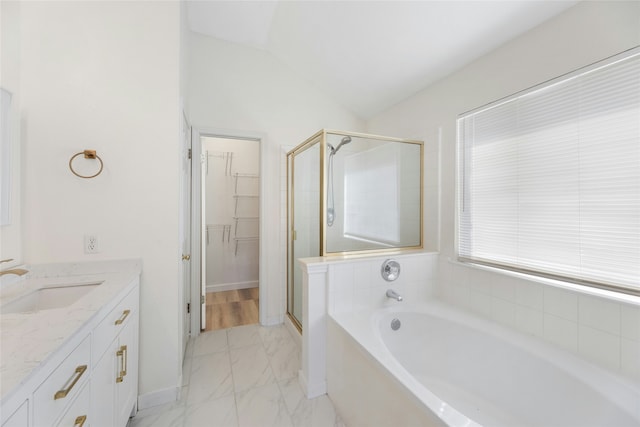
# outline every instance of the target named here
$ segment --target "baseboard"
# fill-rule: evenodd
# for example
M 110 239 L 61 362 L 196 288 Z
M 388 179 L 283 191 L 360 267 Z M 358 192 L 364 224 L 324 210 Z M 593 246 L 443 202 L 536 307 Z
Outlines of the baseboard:
M 242 289 L 255 288 L 259 286 L 259 281 L 250 281 L 246 282 L 227 283 L 221 284 L 206 284 L 206 292 L 216 292 Z
M 322 395 L 327 394 L 327 385 L 326 381 L 313 385 L 309 384 L 304 374 L 303 370 L 298 370 L 298 378 L 299 384 L 302 388 L 305 395 L 307 399 L 312 399 L 318 397 Z
M 180 396 L 181 389 L 178 387 L 171 387 L 166 389 L 158 390 L 153 392 L 138 396 L 138 402 L 137 406 L 139 411 L 152 407 L 161 405 L 173 402 L 179 400 Z

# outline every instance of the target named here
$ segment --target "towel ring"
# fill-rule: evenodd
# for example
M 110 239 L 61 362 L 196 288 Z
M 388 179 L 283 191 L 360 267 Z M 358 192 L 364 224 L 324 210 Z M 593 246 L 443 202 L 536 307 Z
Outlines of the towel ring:
M 101 158 L 97 155 L 95 150 L 85 150 L 74 155 L 73 155 L 69 161 L 69 167 L 72 173 L 78 177 L 87 179 L 96 177 L 102 172 L 104 164 Z M 73 168 L 72 163 L 75 158 L 80 155 L 84 155 L 84 159 L 97 159 L 100 163 L 100 167 L 97 173 L 93 174 L 95 175 L 86 176 L 78 174 Z

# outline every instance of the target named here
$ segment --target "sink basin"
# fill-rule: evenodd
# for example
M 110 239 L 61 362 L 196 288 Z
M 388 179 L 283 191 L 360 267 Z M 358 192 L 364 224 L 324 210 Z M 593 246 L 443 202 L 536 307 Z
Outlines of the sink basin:
M 87 283 L 40 288 L 5 304 L 0 307 L 0 312 L 4 314 L 13 313 L 22 313 L 39 311 L 69 306 L 101 284 L 101 281 L 96 283 Z

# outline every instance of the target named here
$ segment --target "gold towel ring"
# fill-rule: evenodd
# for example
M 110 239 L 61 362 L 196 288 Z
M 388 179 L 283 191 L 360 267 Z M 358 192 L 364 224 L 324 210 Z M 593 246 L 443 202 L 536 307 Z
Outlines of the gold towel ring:
M 95 150 L 85 150 L 82 152 L 78 153 L 71 157 L 69 161 L 69 167 L 73 174 L 81 178 L 93 178 L 97 176 L 102 172 L 103 168 L 103 162 L 101 158 L 97 155 Z M 84 159 L 97 159 L 100 163 L 100 167 L 97 173 L 93 174 L 95 175 L 86 176 L 78 174 L 73 168 L 72 163 L 75 158 L 80 155 L 84 155 Z

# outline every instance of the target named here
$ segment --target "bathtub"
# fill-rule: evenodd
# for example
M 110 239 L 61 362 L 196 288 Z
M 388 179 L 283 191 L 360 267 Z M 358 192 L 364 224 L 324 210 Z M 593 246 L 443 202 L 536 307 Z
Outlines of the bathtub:
M 598 426 L 609 427 L 640 426 L 640 385 L 628 379 L 617 376 L 543 342 L 457 310 L 442 303 L 433 302 L 418 306 L 412 306 L 401 303 L 382 309 L 330 316 L 327 325 L 327 382 L 328 394 L 347 426 L 497 426 L 514 427 L 537 426 Z

